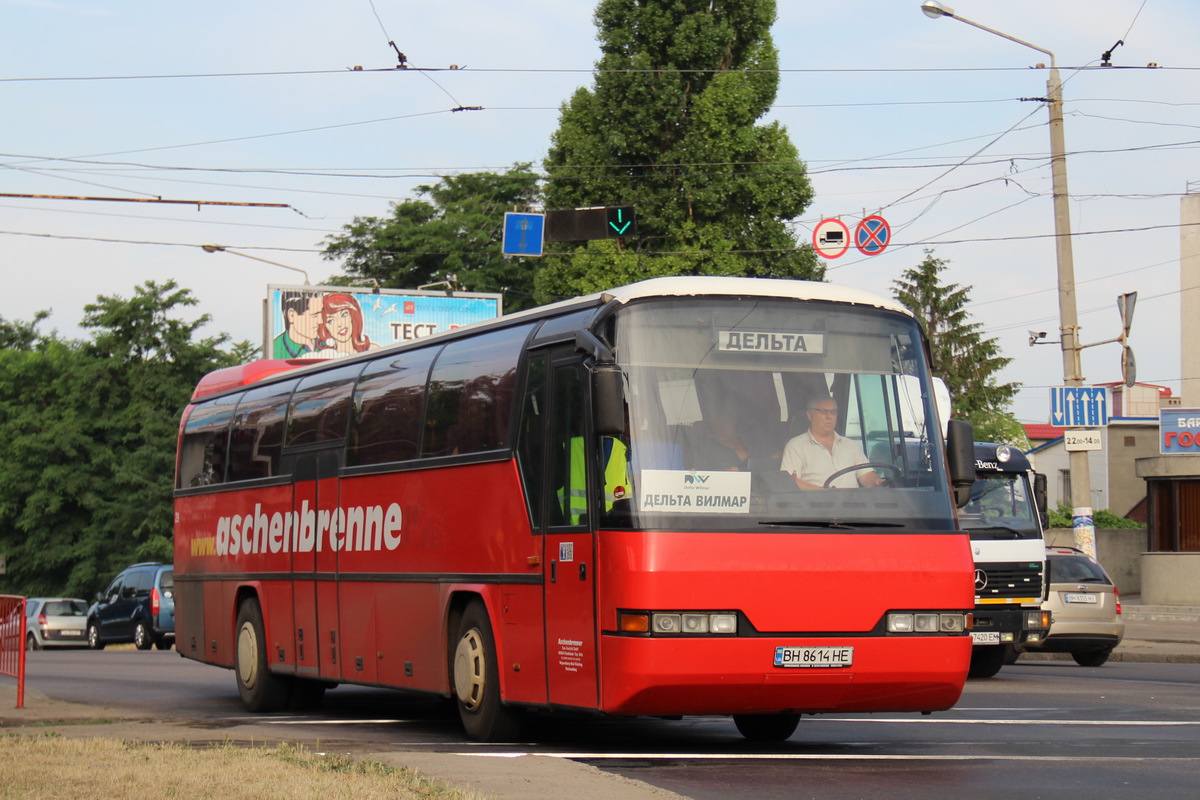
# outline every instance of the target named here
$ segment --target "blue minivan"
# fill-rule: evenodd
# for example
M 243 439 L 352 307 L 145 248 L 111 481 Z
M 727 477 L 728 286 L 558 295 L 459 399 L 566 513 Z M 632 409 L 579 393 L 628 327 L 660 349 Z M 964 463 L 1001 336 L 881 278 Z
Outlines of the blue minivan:
M 169 649 L 175 640 L 173 585 L 173 566 L 154 562 L 134 564 L 123 571 L 112 581 L 104 592 L 97 593 L 96 600 L 89 609 L 87 623 L 87 644 L 92 649 L 101 650 L 108 644 L 132 642 L 138 649 L 146 650 L 156 646 L 160 649 Z

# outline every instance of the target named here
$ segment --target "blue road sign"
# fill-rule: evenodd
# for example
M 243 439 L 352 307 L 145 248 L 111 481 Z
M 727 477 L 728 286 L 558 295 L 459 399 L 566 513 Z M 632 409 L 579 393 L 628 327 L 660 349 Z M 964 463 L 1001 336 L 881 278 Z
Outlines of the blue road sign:
M 865 217 L 856 227 L 855 236 L 855 243 L 860 252 L 866 255 L 877 255 L 883 252 L 889 243 L 891 231 L 890 226 L 884 218 L 876 215 Z
M 543 256 L 543 238 L 545 218 L 543 214 L 507 212 L 505 216 L 503 234 L 502 255 Z
M 1103 427 L 1108 425 L 1108 389 L 1104 387 L 1051 387 L 1050 394 L 1051 407 L 1050 412 L 1050 422 L 1054 427 Z

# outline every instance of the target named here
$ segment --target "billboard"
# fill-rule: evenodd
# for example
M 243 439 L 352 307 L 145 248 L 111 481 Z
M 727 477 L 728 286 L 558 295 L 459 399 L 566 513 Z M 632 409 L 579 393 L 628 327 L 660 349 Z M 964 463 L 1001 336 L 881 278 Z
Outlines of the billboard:
M 1161 409 L 1160 414 L 1160 454 L 1200 454 L 1200 409 Z
M 269 285 L 264 311 L 264 358 L 331 358 L 342 357 L 416 339 L 501 316 L 501 294 L 457 292 L 451 296 L 444 292 L 395 289 L 362 290 L 358 287 Z

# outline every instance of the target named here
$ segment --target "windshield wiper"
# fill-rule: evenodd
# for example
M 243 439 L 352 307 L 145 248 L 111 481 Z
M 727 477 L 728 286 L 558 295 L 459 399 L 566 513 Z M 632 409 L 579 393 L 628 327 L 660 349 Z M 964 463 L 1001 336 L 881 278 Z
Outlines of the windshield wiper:
M 992 526 L 974 527 L 965 528 L 970 532 L 1003 532 L 1012 534 L 1012 538 L 1037 538 L 1029 531 L 1023 531 L 1020 529 L 1009 526 L 1001 525 L 990 525 Z
M 863 528 L 878 527 L 899 528 L 906 527 L 904 523 L 870 520 L 809 519 L 787 519 L 783 520 L 759 520 L 758 525 L 772 525 L 854 530 Z

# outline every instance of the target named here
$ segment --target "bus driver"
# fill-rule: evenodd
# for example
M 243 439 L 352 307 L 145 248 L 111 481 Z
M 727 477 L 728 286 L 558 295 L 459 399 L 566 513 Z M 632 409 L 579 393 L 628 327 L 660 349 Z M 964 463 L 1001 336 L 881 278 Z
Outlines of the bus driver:
M 803 489 L 821 489 L 829 476 L 841 469 L 868 462 L 864 452 L 859 443 L 838 434 L 836 430 L 838 407 L 833 397 L 822 396 L 810 401 L 806 410 L 810 429 L 788 441 L 782 458 L 781 469 L 791 474 L 797 486 Z M 873 469 L 862 469 L 855 473 L 848 472 L 833 481 L 832 488 L 874 487 L 883 481 Z

